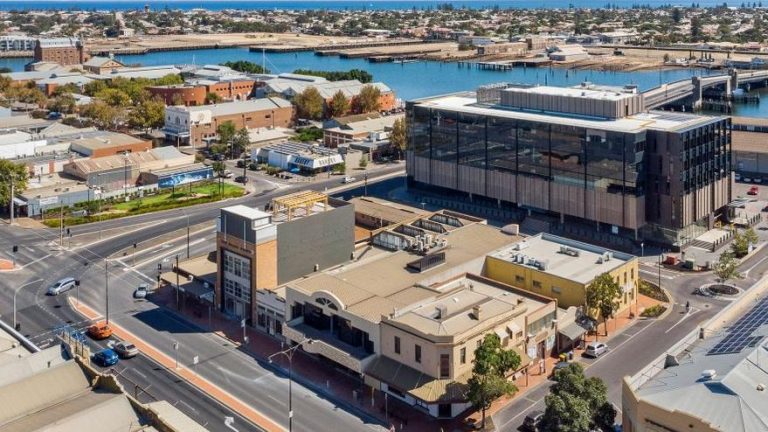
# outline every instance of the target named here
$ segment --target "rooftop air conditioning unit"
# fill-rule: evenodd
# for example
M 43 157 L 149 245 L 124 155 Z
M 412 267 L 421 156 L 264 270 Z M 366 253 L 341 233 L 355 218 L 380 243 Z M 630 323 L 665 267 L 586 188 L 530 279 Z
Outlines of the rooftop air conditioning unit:
M 701 378 L 704 380 L 710 380 L 715 378 L 716 376 L 716 370 L 712 369 L 706 369 L 708 370 L 704 370 L 701 374 Z

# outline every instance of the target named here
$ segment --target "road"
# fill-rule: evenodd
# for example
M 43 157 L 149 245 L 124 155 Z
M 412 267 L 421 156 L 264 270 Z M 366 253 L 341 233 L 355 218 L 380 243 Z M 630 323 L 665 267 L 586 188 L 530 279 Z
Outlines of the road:
M 615 405 L 620 417 L 621 411 L 621 385 L 623 377 L 634 374 L 660 355 L 704 322 L 710 319 L 730 302 L 723 300 L 718 300 L 696 294 L 696 289 L 704 284 L 714 282 L 712 273 L 696 274 L 684 274 L 664 269 L 660 272 L 654 258 L 642 261 L 640 273 L 644 279 L 656 281 L 661 273 L 662 286 L 670 292 L 674 300 L 672 311 L 662 319 L 654 320 L 640 320 L 608 341 L 609 351 L 597 359 L 579 358 L 586 368 L 585 372 L 587 376 L 595 376 L 600 378 L 608 385 L 608 399 Z M 505 431 L 521 430 L 523 420 L 528 413 L 535 410 L 544 411 L 544 397 L 548 394 L 551 381 L 536 388 L 520 399 L 510 404 L 494 415 L 495 425 Z M 739 269 L 745 276 L 744 278 L 733 283 L 746 291 L 768 271 L 768 248 L 764 248 L 743 262 Z M 686 302 L 690 302 L 690 311 L 686 313 L 685 308 Z
M 94 223 L 71 228 L 72 238 L 65 238 L 67 249 L 58 250 L 59 229 L 22 229 L 0 226 L 0 256 L 11 258 L 12 245 L 20 245 L 15 258 L 23 269 L 0 276 L 0 314 L 6 322 L 13 323 L 14 295 L 17 303 L 17 319 L 24 334 L 43 346 L 54 342 L 55 330 L 64 324 L 83 329 L 88 323 L 68 306 L 67 296 L 77 298 L 102 313 L 106 314 L 106 275 L 109 274 L 109 319 L 168 356 L 174 357 L 173 342 L 179 342 L 178 356 L 181 363 L 190 365 L 194 356 L 200 357 L 196 372 L 281 425 L 287 425 L 287 379 L 273 370 L 270 365 L 261 364 L 220 337 L 205 331 L 147 301 L 136 301 L 131 296 L 137 283 L 154 283 L 157 262 L 177 254 L 186 254 L 186 238 L 179 238 L 158 246 L 149 246 L 149 242 L 171 231 L 185 231 L 187 226 L 204 227 L 189 235 L 191 256 L 211 250 L 215 239 L 213 220 L 218 216 L 220 207 L 238 204 L 262 207 L 274 197 L 299 190 L 308 189 L 323 191 L 341 186 L 338 176 L 309 183 L 285 186 L 240 198 L 182 209 Z M 259 430 L 235 413 L 178 379 L 175 375 L 144 356 L 118 363 L 116 370 L 129 391 L 137 385 L 147 390 L 138 394 L 142 401 L 152 397 L 168 401 L 197 421 L 213 430 L 222 430 L 223 417 L 232 416 L 239 431 Z M 294 423 L 295 429 L 334 432 L 340 430 L 383 430 L 377 422 L 293 382 Z M 45 295 L 46 287 L 65 275 L 81 280 L 80 288 L 54 298 Z M 372 185 L 380 177 L 400 173 L 403 165 L 392 165 L 368 174 Z M 104 259 L 120 251 L 131 249 L 137 243 L 137 253 L 110 261 L 108 269 L 104 268 Z

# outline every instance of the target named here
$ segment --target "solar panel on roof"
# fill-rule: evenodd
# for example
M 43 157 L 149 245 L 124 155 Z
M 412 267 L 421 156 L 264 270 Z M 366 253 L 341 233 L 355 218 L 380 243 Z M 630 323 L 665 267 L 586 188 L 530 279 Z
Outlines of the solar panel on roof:
M 762 340 L 764 336 L 752 336 L 753 332 L 762 326 L 768 324 L 768 296 L 760 301 L 746 314 L 736 322 L 733 326 L 728 329 L 728 334 L 709 351 L 706 355 L 729 354 L 738 353 L 747 347 L 754 347 Z

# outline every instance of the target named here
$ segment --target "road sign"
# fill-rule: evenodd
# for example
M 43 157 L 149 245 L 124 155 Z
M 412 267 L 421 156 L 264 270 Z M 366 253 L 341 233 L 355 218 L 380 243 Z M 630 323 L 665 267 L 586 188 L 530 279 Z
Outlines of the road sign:
M 199 355 L 198 357 L 197 355 L 193 357 L 193 365 L 197 365 L 199 362 Z
M 173 348 L 174 350 L 178 350 L 179 344 L 178 342 L 173 342 Z
M 246 320 L 244 319 L 242 319 L 241 322 L 241 328 L 245 328 L 246 324 Z

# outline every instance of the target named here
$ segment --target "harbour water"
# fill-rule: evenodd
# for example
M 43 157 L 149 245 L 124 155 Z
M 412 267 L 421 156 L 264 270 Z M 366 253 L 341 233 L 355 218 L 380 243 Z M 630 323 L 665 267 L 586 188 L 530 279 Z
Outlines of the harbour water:
M 399 63 L 371 63 L 364 59 L 344 59 L 334 56 L 317 56 L 310 52 L 288 53 L 269 53 L 264 56 L 257 52 L 249 52 L 247 48 L 227 48 L 184 51 L 161 52 L 138 55 L 116 56 L 124 64 L 150 66 L 154 65 L 217 64 L 232 60 L 247 60 L 265 65 L 273 73 L 291 72 L 297 69 L 332 70 L 346 70 L 357 68 L 369 71 L 376 81 L 384 82 L 394 90 L 400 99 L 405 100 L 474 89 L 481 84 L 504 82 L 564 86 L 574 86 L 586 81 L 606 85 L 616 85 L 635 84 L 643 91 L 664 83 L 709 73 L 701 68 L 624 72 L 581 70 L 570 70 L 559 68 L 517 68 L 507 71 L 480 70 L 470 67 L 461 67 L 455 63 L 427 62 Z M 768 116 L 768 103 L 754 105 L 738 105 L 735 110 L 737 115 Z M 8 67 L 19 72 L 30 59 L 0 59 L 0 67 Z
M 623 8 L 629 8 L 640 4 L 644 6 L 657 7 L 671 4 L 668 0 L 609 0 L 595 2 L 594 0 L 503 0 L 499 1 L 477 0 L 357 0 L 325 0 L 321 1 L 293 0 L 258 0 L 254 1 L 236 0 L 208 0 L 204 1 L 172 0 L 159 1 L 125 0 L 110 1 L 98 0 L 56 0 L 52 1 L 18 0 L 1 0 L 0 10 L 142 10 L 146 4 L 153 10 L 172 9 L 188 10 L 198 8 L 213 10 L 233 9 L 250 10 L 311 10 L 315 9 L 336 10 L 382 10 L 433 9 L 441 5 L 451 4 L 456 8 L 464 8 L 483 9 L 497 7 L 502 9 L 519 8 L 531 9 L 535 8 L 546 9 L 567 8 L 571 6 L 578 8 L 590 8 L 603 7 L 609 4 Z M 696 0 L 701 7 L 722 6 L 723 0 Z M 684 6 L 690 4 L 683 2 Z

